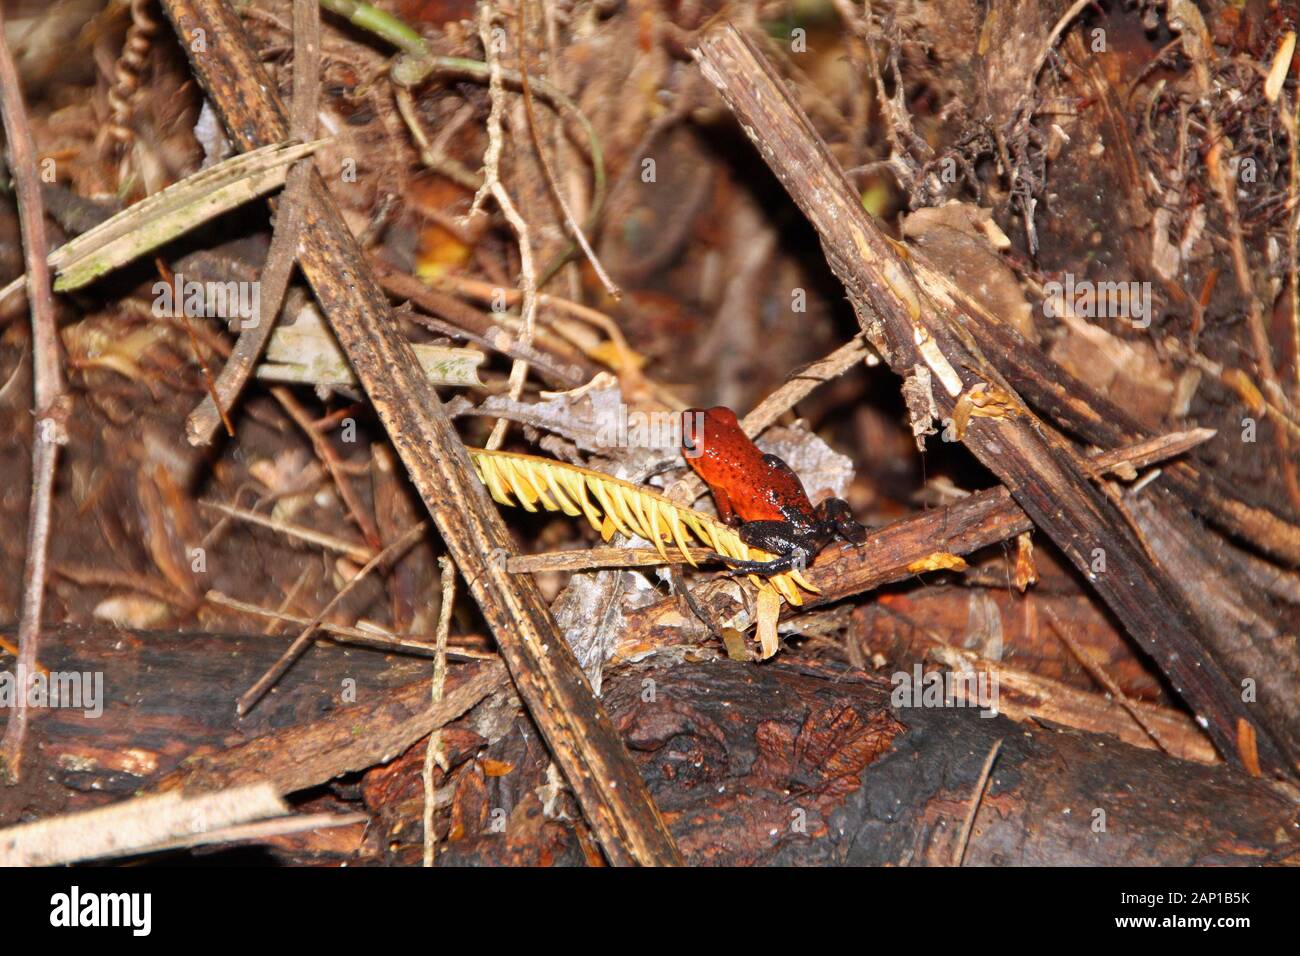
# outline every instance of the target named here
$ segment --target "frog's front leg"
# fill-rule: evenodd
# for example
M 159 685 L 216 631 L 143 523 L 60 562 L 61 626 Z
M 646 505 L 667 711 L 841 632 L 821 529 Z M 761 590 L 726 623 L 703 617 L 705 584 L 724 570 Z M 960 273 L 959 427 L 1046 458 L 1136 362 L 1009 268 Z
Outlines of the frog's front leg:
M 856 521 L 848 504 L 843 499 L 831 497 L 823 500 L 816 506 L 816 512 L 819 522 L 831 529 L 834 535 L 852 544 L 862 544 L 866 538 L 866 529 Z
M 729 494 L 719 486 L 711 489 L 719 519 L 729 526 L 735 526 L 739 520 L 736 514 Z

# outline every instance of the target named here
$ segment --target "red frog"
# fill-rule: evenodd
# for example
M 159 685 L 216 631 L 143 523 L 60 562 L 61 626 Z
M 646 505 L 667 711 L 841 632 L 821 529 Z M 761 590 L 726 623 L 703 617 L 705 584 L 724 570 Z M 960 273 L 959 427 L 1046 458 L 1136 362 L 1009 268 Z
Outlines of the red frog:
M 854 519 L 847 503 L 840 498 L 827 498 L 814 509 L 798 476 L 781 458 L 760 451 L 741 428 L 733 410 L 720 406 L 706 410 L 690 409 L 682 414 L 682 453 L 689 466 L 704 480 L 712 492 L 720 519 L 738 528 L 739 536 L 746 544 L 778 556 L 769 562 L 748 562 L 725 558 L 733 571 L 773 574 L 804 567 L 836 536 L 855 545 L 864 542 L 867 531 Z

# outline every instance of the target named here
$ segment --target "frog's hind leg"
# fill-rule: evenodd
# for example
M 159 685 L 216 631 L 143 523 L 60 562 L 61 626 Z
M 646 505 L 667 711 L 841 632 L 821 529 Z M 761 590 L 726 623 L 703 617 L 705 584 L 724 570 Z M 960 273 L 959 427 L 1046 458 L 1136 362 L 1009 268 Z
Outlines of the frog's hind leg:
M 829 539 L 829 533 L 816 528 L 799 527 L 788 521 L 760 520 L 744 522 L 739 528 L 738 535 L 747 546 L 777 556 L 765 561 L 743 560 L 724 555 L 714 555 L 728 565 L 731 573 L 744 573 L 768 576 L 783 573 L 795 568 L 804 569 Z
M 802 552 L 784 554 L 767 561 L 745 560 L 714 552 L 709 557 L 726 564 L 728 574 L 754 574 L 769 576 L 787 572 L 797 566 L 802 570 L 807 564 L 807 555 Z

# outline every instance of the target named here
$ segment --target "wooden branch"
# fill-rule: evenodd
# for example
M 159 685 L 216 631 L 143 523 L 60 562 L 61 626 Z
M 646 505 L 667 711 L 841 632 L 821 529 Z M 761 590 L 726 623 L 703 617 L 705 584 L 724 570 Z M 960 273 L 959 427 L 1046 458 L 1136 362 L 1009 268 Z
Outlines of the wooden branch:
M 261 312 L 252 328 L 243 328 L 213 390 L 188 417 L 185 429 L 191 445 L 208 445 L 222 421 L 229 427 L 228 414 L 250 377 L 270 338 L 283 304 L 295 262 L 302 207 L 306 200 L 312 158 L 304 157 L 289 170 L 280 200 L 273 234 L 259 281 L 261 285 Z M 293 0 L 294 49 L 290 133 L 297 141 L 308 142 L 315 138 L 320 91 L 320 10 L 317 0 Z
M 459 717 L 477 703 L 506 685 L 508 676 L 501 662 L 486 662 L 458 668 L 448 673 L 447 688 L 439 704 L 431 706 L 428 678 L 399 687 L 376 702 L 348 707 L 321 719 L 275 731 L 223 751 L 193 759 L 158 783 L 157 789 L 217 790 L 269 779 L 282 795 L 324 783 L 343 774 L 358 771 L 392 760 L 434 730 Z M 365 727 L 366 733 L 358 734 L 357 727 Z
M 441 333 L 465 338 L 518 359 L 526 359 L 546 381 L 561 388 L 576 388 L 596 374 L 598 368 L 579 353 L 567 348 L 544 329 L 538 329 L 533 345 L 526 348 L 511 335 L 506 334 L 499 321 L 457 298 L 432 288 L 413 276 L 396 270 L 375 256 L 369 256 L 366 261 L 384 290 L 394 297 L 407 300 L 441 318 L 431 319 L 413 314 L 409 316 L 411 320 Z
M 1268 716 L 1294 749 L 1300 747 L 1300 655 L 1295 638 L 1293 619 L 1277 611 L 1277 603 L 1226 557 L 1224 544 L 1193 517 L 1177 507 L 1170 490 L 1153 489 L 1154 493 L 1141 496 L 1131 503 L 1136 521 L 1158 558 L 1168 567 L 1195 568 L 1197 572 L 1178 582 L 1189 608 L 1213 630 L 1216 652 L 1233 673 L 1250 677 L 1255 689 L 1255 708 Z
M 1253 729 L 1261 763 L 1272 773 L 1295 774 L 1296 758 L 1285 750 L 1280 736 L 1245 705 L 1238 689 L 1207 646 L 1198 625 L 1115 503 L 1102 494 L 1069 444 L 1028 410 L 962 327 L 953 300 L 922 290 L 913 271 L 911 252 L 888 239 L 872 221 L 824 143 L 766 59 L 729 23 L 703 34 L 694 55 L 757 148 L 820 235 L 829 264 L 845 286 L 868 339 L 899 375 L 933 383 L 932 394 L 940 418 L 953 418 L 959 401 L 970 401 L 973 389 L 987 389 L 1000 397 L 1000 413 L 971 419 L 962 439 L 981 462 L 999 477 L 1037 527 L 1044 531 L 1096 589 L 1136 641 L 1155 659 L 1228 760 L 1241 766 L 1239 727 Z
M 508 559 L 507 566 L 512 573 L 533 573 L 549 571 L 580 571 L 610 568 L 649 567 L 688 563 L 686 556 L 676 549 L 668 553 L 668 561 L 654 548 L 594 547 L 514 556 Z M 689 553 L 695 561 L 705 563 L 716 560 L 711 550 L 706 548 L 689 548 Z
M 920 634 L 912 652 L 928 647 L 924 656 L 955 672 L 986 673 L 998 686 L 998 712 L 1019 723 L 1054 724 L 1094 733 L 1110 734 L 1135 747 L 1150 750 L 1160 750 L 1179 759 L 1208 764 L 1221 762 L 1213 746 L 1185 712 L 1142 702 L 1118 702 L 1120 698 L 1077 689 L 1059 681 L 999 662 L 984 659 L 968 650 L 930 641 Z
M 35 672 L 44 598 L 51 512 L 59 445 L 66 441 L 65 424 L 69 409 L 62 376 L 59 333 L 56 327 L 41 188 L 35 146 L 25 106 L 19 76 L 6 40 L 4 16 L 0 10 L 0 110 L 19 209 L 31 320 L 35 414 L 32 457 L 32 483 L 22 584 L 22 604 L 18 642 L 19 649 L 18 674 Z M 19 780 L 29 711 L 26 695 L 19 694 L 0 746 L 0 779 Z
M 676 848 L 635 767 L 554 622 L 534 582 L 511 574 L 495 556 L 514 551 L 507 529 L 473 471 L 468 455 L 397 325 L 385 299 L 318 172 L 313 172 L 298 261 L 340 343 L 492 630 L 520 694 L 563 771 L 608 858 L 615 864 L 671 864 L 681 862 Z M 245 150 L 284 138 L 287 131 L 285 113 L 240 21 L 225 0 L 163 0 L 195 73 L 236 145 Z
M 264 702 L 247 717 L 236 717 L 233 699 L 278 657 L 293 637 L 284 635 L 132 630 L 104 625 L 46 627 L 42 633 L 40 663 L 55 675 L 81 675 L 82 694 L 68 705 L 40 708 L 33 713 L 27 757 L 29 771 L 18 788 L 0 788 L 0 825 L 18 822 L 27 807 L 40 807 L 47 813 L 85 809 L 150 788 L 194 754 L 214 754 L 262 736 L 317 723 L 347 709 L 378 705 L 417 683 L 425 692 L 412 714 L 428 707 L 428 661 L 422 658 L 349 649 L 323 642 L 305 655 Z M 371 724 L 363 717 L 351 725 L 359 745 L 373 733 L 386 733 L 387 724 Z M 0 656 L 0 670 L 13 670 L 12 661 Z M 0 727 L 13 712 L 0 707 Z
M 128 855 L 152 850 L 160 845 L 254 821 L 287 816 L 291 810 L 272 789 L 264 783 L 189 798 L 176 794 L 139 797 L 105 807 L 74 814 L 50 817 L 0 831 L 0 866 L 55 866 L 91 859 Z

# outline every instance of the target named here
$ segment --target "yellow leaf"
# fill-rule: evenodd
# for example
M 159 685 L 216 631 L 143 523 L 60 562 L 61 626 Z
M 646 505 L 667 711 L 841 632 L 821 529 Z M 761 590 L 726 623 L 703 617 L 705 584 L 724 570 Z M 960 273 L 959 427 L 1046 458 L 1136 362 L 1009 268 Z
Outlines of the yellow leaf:
M 966 569 L 968 565 L 960 556 L 947 552 L 935 552 L 926 557 L 912 562 L 907 566 L 910 572 L 917 573 L 926 571 L 953 570 L 961 571 Z
M 594 360 L 617 371 L 640 370 L 646 363 L 645 356 L 627 347 L 620 348 L 618 344 L 609 340 L 604 340 L 587 350 L 587 354 Z
M 779 640 L 777 632 L 777 620 L 780 609 L 780 599 L 773 590 L 768 589 L 758 592 L 756 615 L 756 631 L 760 644 L 760 659 L 765 660 L 774 656 L 779 648 Z

